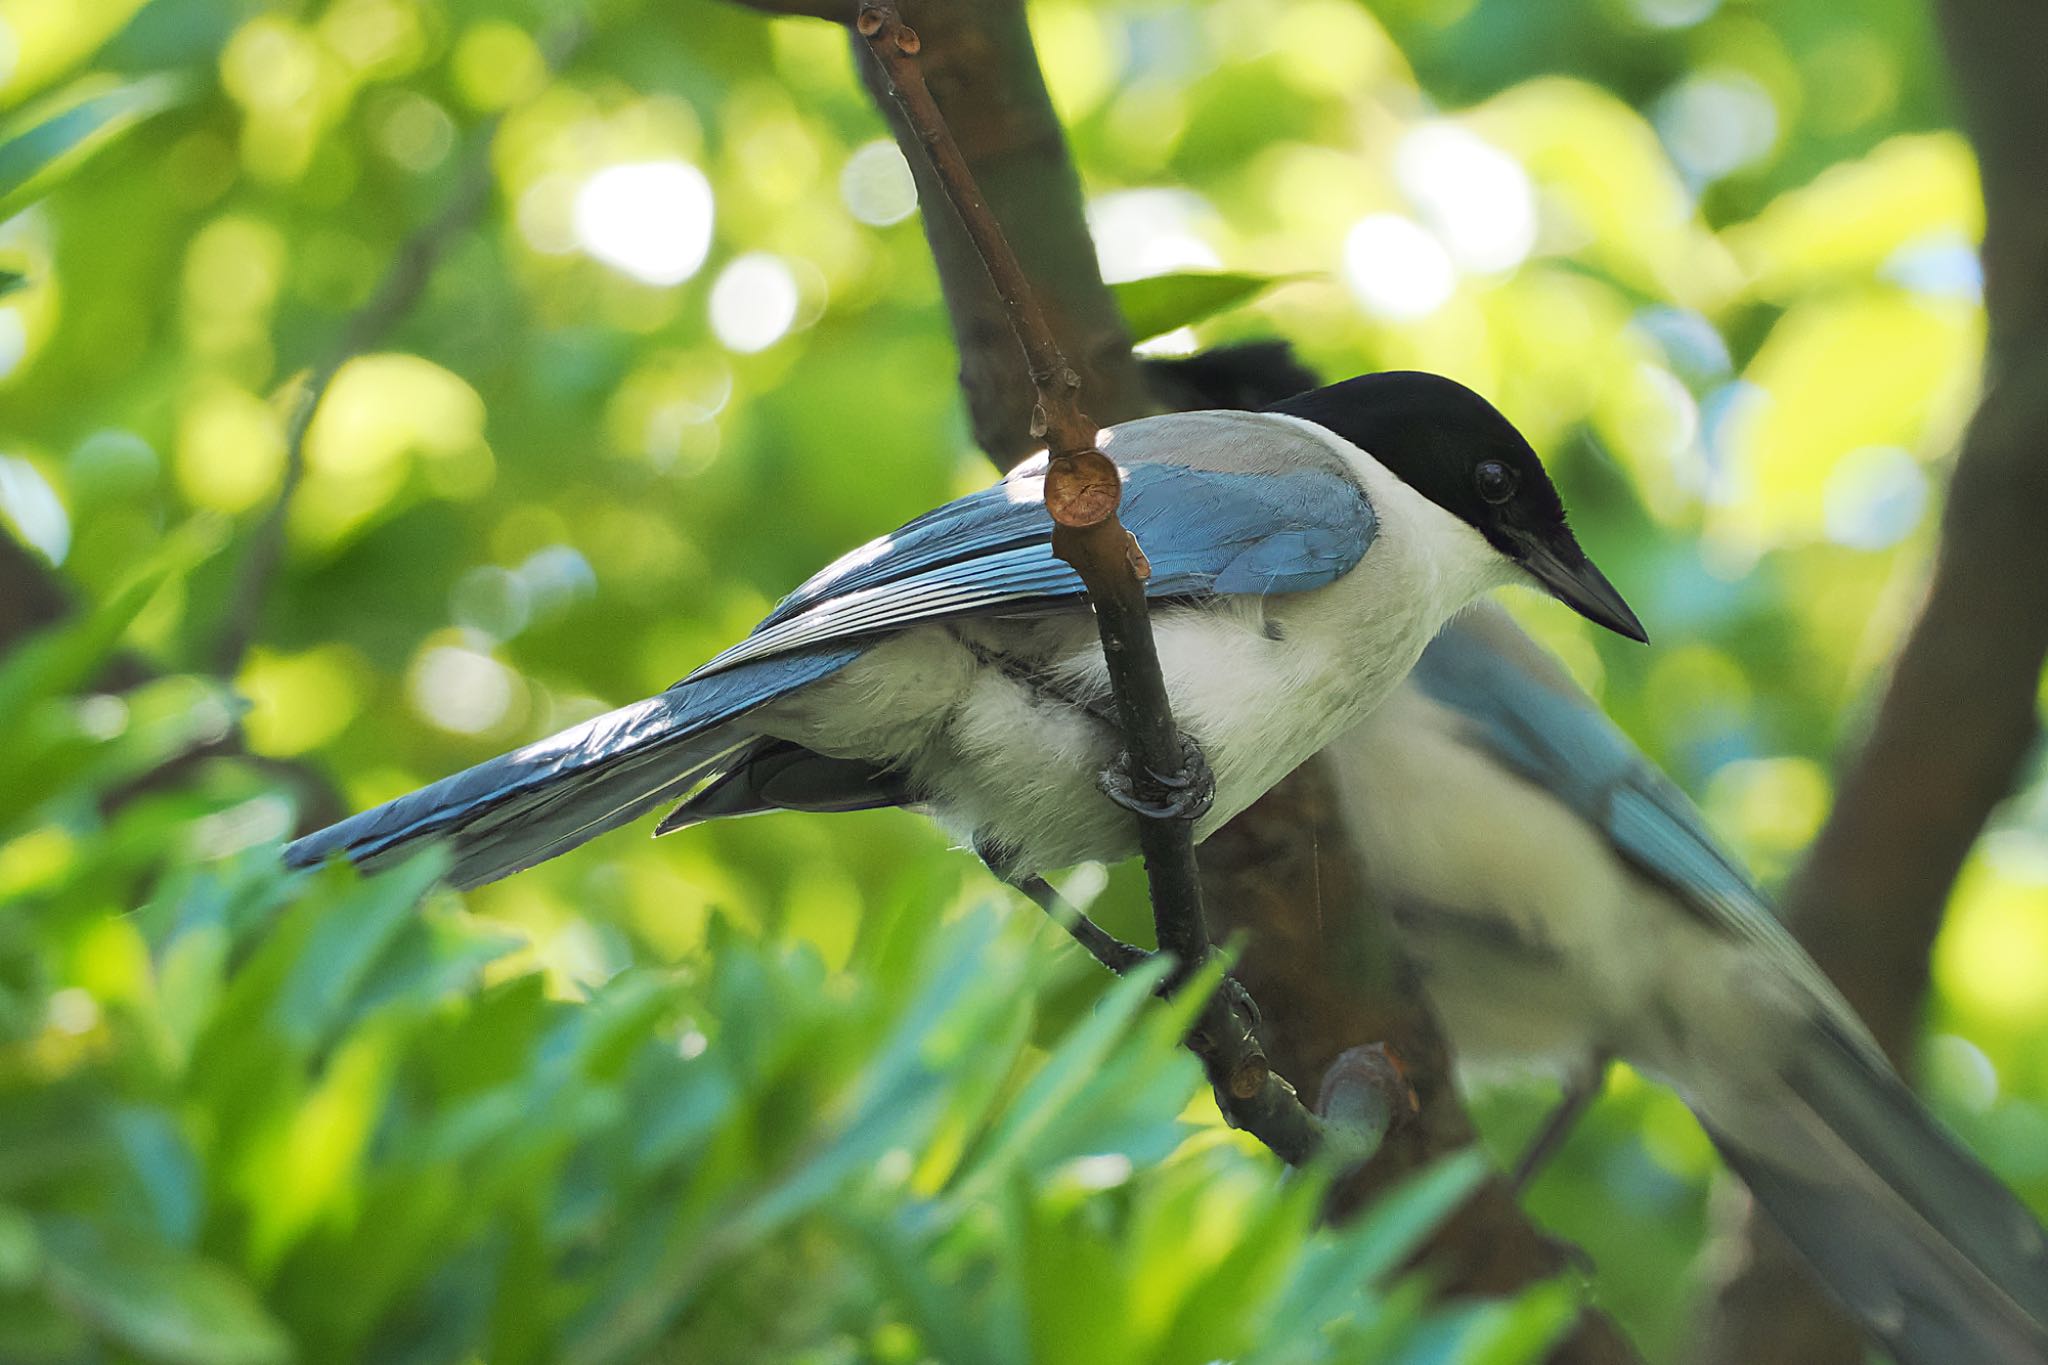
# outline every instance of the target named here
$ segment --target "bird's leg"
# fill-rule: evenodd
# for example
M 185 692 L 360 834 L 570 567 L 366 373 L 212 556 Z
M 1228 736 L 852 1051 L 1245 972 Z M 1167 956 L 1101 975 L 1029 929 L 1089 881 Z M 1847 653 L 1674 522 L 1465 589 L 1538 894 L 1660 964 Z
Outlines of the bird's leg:
M 1179 772 L 1163 774 L 1140 769 L 1128 752 L 1122 752 L 1098 777 L 1098 786 L 1111 801 L 1138 816 L 1151 819 L 1174 818 L 1196 821 L 1209 811 L 1216 791 L 1213 775 L 1199 747 L 1183 733 L 1181 737 L 1182 763 Z
M 1065 899 L 1042 877 L 1031 875 L 1003 879 L 1037 904 L 1077 942 L 1101 963 L 1120 975 L 1154 956 L 1151 952 L 1124 941 L 1109 933 Z M 1263 1023 L 1262 1014 L 1254 998 L 1234 977 L 1226 975 L 1219 989 L 1254 1030 Z
M 1603 1052 L 1591 1056 L 1585 1071 L 1566 1080 L 1561 1100 L 1549 1114 L 1514 1166 L 1509 1178 L 1510 1192 L 1518 1198 L 1562 1146 L 1576 1123 L 1602 1091 L 1611 1057 Z
M 1034 902 L 1097 960 L 1120 975 L 1150 958 L 1150 953 L 1124 941 L 1111 934 L 1066 900 L 1042 877 L 1035 874 L 1003 878 Z

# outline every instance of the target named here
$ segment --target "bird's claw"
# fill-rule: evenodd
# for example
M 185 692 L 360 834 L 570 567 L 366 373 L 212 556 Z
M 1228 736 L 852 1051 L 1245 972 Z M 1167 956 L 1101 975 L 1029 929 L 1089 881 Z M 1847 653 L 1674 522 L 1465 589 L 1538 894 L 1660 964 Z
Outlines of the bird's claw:
M 1193 821 L 1199 819 L 1211 809 L 1215 793 L 1214 777 L 1199 747 L 1191 739 L 1181 736 L 1182 758 L 1180 771 L 1163 775 L 1140 767 L 1125 751 L 1098 778 L 1099 789 L 1114 803 L 1140 817 L 1155 819 L 1175 818 Z
M 1244 1019 L 1251 1029 L 1256 1030 L 1263 1025 L 1263 1014 L 1249 990 L 1233 976 L 1225 975 L 1220 990 L 1235 1014 Z

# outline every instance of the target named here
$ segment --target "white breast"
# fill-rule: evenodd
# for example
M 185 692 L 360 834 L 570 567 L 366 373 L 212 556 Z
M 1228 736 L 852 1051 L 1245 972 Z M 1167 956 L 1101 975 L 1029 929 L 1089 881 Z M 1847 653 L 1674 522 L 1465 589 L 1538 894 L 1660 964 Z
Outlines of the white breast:
M 1624 861 L 1602 834 L 1562 803 L 1460 738 L 1457 716 L 1410 686 L 1399 690 L 1369 720 L 1330 746 L 1342 818 L 1376 909 L 1391 916 L 1464 1065 L 1577 1071 L 1595 1051 L 1619 1055 L 1710 1106 L 1732 1102 L 1711 1089 L 1736 1056 L 1755 1058 L 1768 1070 L 1764 1041 L 1807 1008 L 1780 973 L 1760 972 L 1740 942 L 1716 931 Z
M 871 758 L 907 769 L 932 794 L 932 813 L 964 843 L 1003 845 L 1021 869 L 1051 870 L 1085 860 L 1116 860 L 1135 852 L 1135 823 L 1098 793 L 1097 779 L 1116 754 L 1109 726 L 1067 699 L 1107 697 L 1106 669 L 1092 618 L 1065 613 L 1028 621 L 986 620 L 915 628 L 877 646 L 841 673 L 760 717 L 763 728 L 828 752 Z M 1314 424 L 1276 415 L 1271 420 L 1296 424 L 1336 451 L 1356 471 L 1379 524 L 1361 564 L 1330 585 L 1303 593 L 1169 606 L 1154 613 L 1154 632 L 1170 697 L 1181 728 L 1201 745 L 1216 780 L 1216 801 L 1195 832 L 1204 838 L 1369 711 L 1405 676 L 1437 629 L 1480 593 L 1504 581 L 1513 570 L 1473 529 L 1419 495 L 1370 456 Z M 989 655 L 1029 664 L 1005 672 Z

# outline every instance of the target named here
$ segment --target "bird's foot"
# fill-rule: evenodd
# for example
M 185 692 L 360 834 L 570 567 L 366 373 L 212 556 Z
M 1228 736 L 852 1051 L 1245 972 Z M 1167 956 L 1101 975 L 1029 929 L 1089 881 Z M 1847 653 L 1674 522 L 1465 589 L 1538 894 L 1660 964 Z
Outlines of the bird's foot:
M 1185 735 L 1181 736 L 1182 760 L 1179 772 L 1161 774 L 1141 767 L 1126 750 L 1098 778 L 1098 787 L 1114 803 L 1138 816 L 1155 819 L 1174 818 L 1195 821 L 1210 810 L 1215 796 L 1215 779 L 1199 747 Z
M 1251 1029 L 1256 1030 L 1263 1025 L 1263 1013 L 1248 989 L 1233 976 L 1225 975 L 1220 990 L 1224 998 L 1236 1015 L 1246 1021 Z

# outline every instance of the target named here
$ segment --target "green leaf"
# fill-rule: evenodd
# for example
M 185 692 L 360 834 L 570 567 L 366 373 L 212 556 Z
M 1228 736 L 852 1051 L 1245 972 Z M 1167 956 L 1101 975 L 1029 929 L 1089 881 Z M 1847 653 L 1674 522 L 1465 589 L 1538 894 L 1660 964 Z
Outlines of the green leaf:
M 1477 1189 L 1491 1171 L 1483 1154 L 1473 1148 L 1444 1157 L 1398 1185 L 1379 1200 L 1359 1225 L 1361 1241 L 1376 1250 L 1364 1263 L 1353 1267 L 1361 1280 L 1378 1279 L 1419 1252 L 1424 1241 Z
M 1099 1073 L 1169 968 L 1164 956 L 1156 956 L 1135 967 L 1106 992 L 1093 1014 L 1070 1031 L 1012 1103 L 1002 1125 L 994 1132 L 952 1198 L 965 1204 L 984 1197 L 993 1186 L 1007 1179 L 1070 1102 Z M 1187 1009 L 1200 1002 L 1194 985 L 1175 1003 Z
M 1552 1280 L 1534 1286 L 1514 1300 L 1458 1304 L 1424 1323 L 1400 1358 L 1407 1365 L 1534 1365 L 1550 1358 L 1551 1353 L 1583 1309 L 1583 1292 L 1566 1280 Z
M 1343 1229 L 1340 1238 L 1324 1245 L 1298 1273 L 1269 1317 L 1281 1323 L 1324 1323 L 1345 1314 L 1362 1286 L 1374 1283 L 1408 1260 L 1436 1228 L 1487 1178 L 1490 1168 L 1482 1153 L 1469 1149 L 1444 1158 L 1408 1178 L 1378 1200 L 1365 1218 Z
M 83 80 L 58 97 L 59 111 L 0 143 L 0 221 L 17 213 L 125 131 L 188 97 L 188 83 L 169 76 L 153 76 L 109 87 L 104 77 Z
M 5 297 L 25 287 L 27 280 L 26 276 L 19 272 L 8 270 L 0 270 L 0 297 Z
M 1205 319 L 1248 300 L 1275 285 L 1307 277 L 1303 274 L 1269 275 L 1233 272 L 1178 272 L 1119 283 L 1110 286 L 1134 340 L 1143 341 Z
M 175 528 L 103 602 L 90 611 L 32 637 L 14 648 L 0 664 L 0 716 L 20 716 L 33 704 L 86 684 L 113 653 L 130 625 L 165 583 L 180 577 L 224 544 L 228 523 L 217 517 L 202 514 Z
M 100 1239 L 80 1224 L 64 1224 L 45 1228 L 46 1279 L 51 1295 L 106 1335 L 149 1360 L 188 1365 L 268 1365 L 291 1358 L 290 1342 L 245 1281 L 214 1263 L 129 1239 Z

